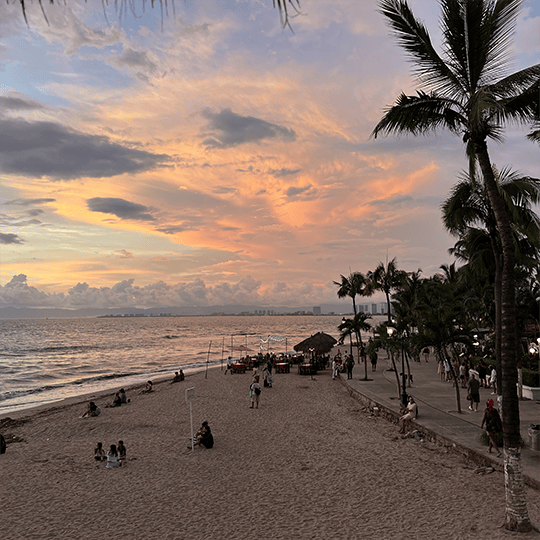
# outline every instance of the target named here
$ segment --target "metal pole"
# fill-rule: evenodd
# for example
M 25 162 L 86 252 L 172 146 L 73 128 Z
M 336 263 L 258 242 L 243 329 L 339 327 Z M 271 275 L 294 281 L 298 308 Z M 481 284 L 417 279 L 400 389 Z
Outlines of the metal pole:
M 206 364 L 205 379 L 207 378 L 208 368 L 209 362 L 210 350 L 212 342 L 213 341 L 210 341 L 208 351 L 207 361 Z
M 402 371 L 402 398 L 401 400 L 403 405 L 406 406 L 407 404 L 406 380 L 405 369 L 404 356 L 404 352 L 403 337 L 401 337 L 401 349 Z

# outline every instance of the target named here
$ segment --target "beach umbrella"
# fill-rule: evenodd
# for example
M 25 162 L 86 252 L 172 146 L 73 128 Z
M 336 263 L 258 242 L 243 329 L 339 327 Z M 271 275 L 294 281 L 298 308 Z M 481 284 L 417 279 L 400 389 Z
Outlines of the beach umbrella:
M 317 353 L 326 353 L 330 352 L 333 347 L 337 342 L 335 338 L 323 332 L 318 332 L 294 346 L 294 350 L 298 352 L 298 351 L 307 352 L 312 349 Z

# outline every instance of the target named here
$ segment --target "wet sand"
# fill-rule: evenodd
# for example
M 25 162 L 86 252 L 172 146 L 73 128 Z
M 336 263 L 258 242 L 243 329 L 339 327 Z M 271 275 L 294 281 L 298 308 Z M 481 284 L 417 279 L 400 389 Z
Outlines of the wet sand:
M 0 421 L 1 433 L 21 440 L 8 444 L 7 454 L 0 456 L 1 532 L 5 539 L 38 539 L 95 540 L 111 536 L 123 539 L 389 539 L 485 539 L 539 537 L 535 534 L 515 535 L 500 529 L 504 516 L 504 480 L 502 474 L 477 475 L 474 465 L 436 445 L 399 437 L 397 426 L 363 411 L 339 380 L 332 381 L 328 370 L 313 377 L 298 375 L 294 366 L 290 374 L 276 374 L 274 388 L 262 390 L 260 409 L 249 409 L 250 373 L 224 376 L 219 368 L 191 375 L 183 383 L 158 382 L 155 393 L 141 396 L 140 389 L 127 390 L 132 402 L 119 408 L 104 408 L 113 399 L 111 393 L 95 398 L 103 413 L 97 418 L 79 419 L 86 405 L 76 400 L 23 414 L 11 414 L 15 422 Z M 207 419 L 215 436 L 215 448 L 187 450 L 190 427 L 189 407 L 185 400 L 185 388 L 194 387 L 193 413 L 195 428 Z M 98 440 L 107 448 L 121 438 L 128 448 L 127 466 L 112 470 L 93 460 L 93 450 Z M 534 523 L 540 523 L 540 492 L 527 488 L 529 512 Z

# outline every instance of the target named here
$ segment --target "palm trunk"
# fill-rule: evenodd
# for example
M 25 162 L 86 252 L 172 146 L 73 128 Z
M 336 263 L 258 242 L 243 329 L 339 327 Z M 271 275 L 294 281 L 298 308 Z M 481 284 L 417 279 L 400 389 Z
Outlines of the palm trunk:
M 517 382 L 516 311 L 514 271 L 515 267 L 515 250 L 510 221 L 497 185 L 490 160 L 485 139 L 475 143 L 476 154 L 483 176 L 491 206 L 495 216 L 502 246 L 503 260 L 501 276 L 501 365 L 500 384 L 502 399 L 502 412 L 506 505 L 505 528 L 524 532 L 532 530 L 526 503 L 525 490 L 521 460 L 519 403 L 516 386 Z

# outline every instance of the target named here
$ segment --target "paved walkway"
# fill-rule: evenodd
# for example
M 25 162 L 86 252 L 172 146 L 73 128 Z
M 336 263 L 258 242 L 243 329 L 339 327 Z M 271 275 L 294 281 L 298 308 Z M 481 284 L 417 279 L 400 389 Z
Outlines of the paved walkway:
M 462 414 L 458 414 L 455 389 L 451 382 L 441 382 L 437 370 L 437 362 L 432 354 L 429 358 L 429 362 L 425 362 L 422 354 L 422 362 L 410 362 L 413 383 L 407 390 L 409 394 L 413 395 L 418 405 L 419 416 L 416 422 L 419 430 L 427 436 L 454 448 L 479 464 L 490 465 L 499 470 L 503 471 L 503 458 L 496 458 L 496 453 L 489 454 L 481 439 L 482 430 L 480 427 L 487 398 L 497 398 L 491 395 L 492 389 L 480 388 L 479 412 L 472 412 L 468 409 L 469 403 L 466 399 L 466 389 L 460 389 L 460 397 Z M 353 380 L 347 380 L 347 373 L 341 374 L 341 379 L 348 387 L 352 394 L 370 408 L 378 407 L 378 413 L 394 420 L 399 417 L 400 401 L 397 388 L 395 373 L 390 370 L 391 362 L 380 354 L 376 372 L 372 372 L 368 359 L 368 377 L 373 380 L 365 381 L 360 380 L 364 375 L 364 363 L 357 363 L 353 369 Z M 540 452 L 530 449 L 528 432 L 530 424 L 540 424 L 540 401 L 522 400 L 520 404 L 520 413 L 521 435 L 527 444 L 522 451 L 523 471 L 526 483 L 540 489 Z M 400 365 L 397 372 L 401 372 Z

